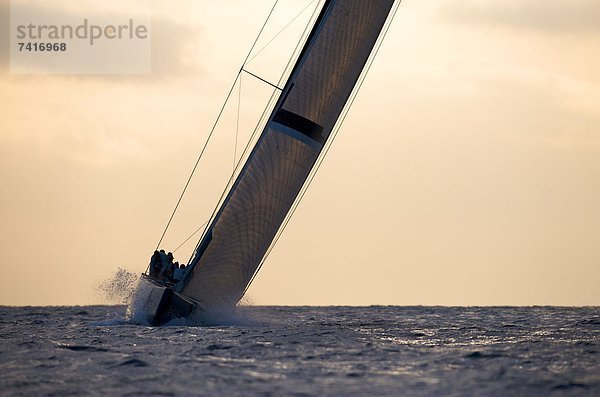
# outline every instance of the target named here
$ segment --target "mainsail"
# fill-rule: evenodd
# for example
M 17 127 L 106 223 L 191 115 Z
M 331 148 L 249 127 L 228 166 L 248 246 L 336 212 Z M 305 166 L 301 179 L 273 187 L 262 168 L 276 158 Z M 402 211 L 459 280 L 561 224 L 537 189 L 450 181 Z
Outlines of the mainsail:
M 178 292 L 192 299 L 202 308 L 232 307 L 241 299 L 246 289 L 313 168 L 348 100 L 374 47 L 394 4 L 394 0 L 327 0 L 319 15 L 262 133 L 235 181 L 200 241 L 190 263 L 191 270 L 177 288 Z

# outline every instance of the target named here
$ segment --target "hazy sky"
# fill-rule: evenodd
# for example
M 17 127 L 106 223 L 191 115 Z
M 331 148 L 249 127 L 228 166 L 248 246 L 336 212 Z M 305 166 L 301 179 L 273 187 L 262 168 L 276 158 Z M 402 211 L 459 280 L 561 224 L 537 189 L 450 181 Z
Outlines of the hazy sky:
M 593 0 L 450 0 L 410 1 L 403 1 L 378 56 L 338 136 L 306 196 L 249 291 L 248 300 L 254 304 L 543 305 L 600 305 L 600 2 Z M 272 0 L 237 1 L 153 0 L 151 76 L 67 76 L 13 75 L 8 70 L 7 45 L 8 1 L 0 0 L 0 104 L 0 246 L 2 250 L 0 305 L 90 304 L 101 302 L 95 287 L 120 267 L 142 273 L 239 66 L 272 5 Z M 228 108 L 223 123 L 163 246 L 171 251 L 207 219 L 232 167 L 236 106 Z M 269 88 L 245 76 L 243 81 L 240 141 L 248 137 Z M 285 35 L 248 66 L 255 72 L 276 82 L 278 54 L 291 44 Z M 280 8 L 265 36 L 266 41 L 310 0 L 280 0 Z M 55 11 L 69 12 L 75 1 L 47 2 Z M 175 254 L 177 259 L 187 260 L 196 238 Z M 286 34 L 297 32 L 299 19 Z

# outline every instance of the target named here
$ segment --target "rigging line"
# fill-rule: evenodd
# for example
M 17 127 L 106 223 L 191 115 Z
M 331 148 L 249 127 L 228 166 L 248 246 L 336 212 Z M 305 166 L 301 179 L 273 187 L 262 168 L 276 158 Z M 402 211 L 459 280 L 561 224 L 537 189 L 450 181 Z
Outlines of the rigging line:
M 231 87 L 212 127 L 205 143 L 197 160 L 187 181 L 164 230 L 160 238 L 156 248 L 157 249 L 159 248 L 170 225 L 193 176 L 210 140 L 212 136 L 229 99 L 230 96 L 237 82 L 240 77 L 241 71 L 244 67 L 254 48 L 260 37 L 272 14 L 279 0 L 276 0 L 267 17 L 258 34 L 242 64 L 242 65 Z
M 239 132 L 240 111 L 241 103 L 242 78 L 241 76 L 239 80 L 238 95 L 237 109 L 236 128 L 235 143 L 234 148 L 234 152 L 232 168 L 232 172 L 236 171 L 235 170 L 237 153 L 238 140 Z
M 239 79 L 241 72 L 239 72 L 236 77 L 234 83 L 228 93 L 224 102 L 212 127 L 199 156 L 198 157 L 185 185 L 165 228 L 157 245 L 156 249 L 158 249 L 163 240 L 174 217 L 191 181 L 201 159 L 215 130 L 217 125 L 224 110 L 234 89 L 238 79 Z
M 280 91 L 284 90 L 283 89 L 272 83 L 249 71 L 245 69 L 240 70 L 254 77 L 267 84 Z
M 175 253 L 178 250 L 185 244 L 199 231 L 208 223 L 208 220 L 207 220 L 200 226 L 187 238 L 176 248 L 171 252 Z
M 388 21 L 384 25 L 382 34 L 375 44 L 375 50 L 370 56 L 365 69 L 360 78 L 357 86 L 352 94 L 348 104 L 345 108 L 341 117 L 334 127 L 331 139 L 326 140 L 328 143 L 322 154 L 320 155 L 314 170 L 310 174 L 306 184 L 303 187 L 297 199 L 294 203 L 283 224 L 264 256 L 247 286 L 242 294 L 243 297 L 252 283 L 264 263 L 286 227 L 313 180 L 333 142 L 345 119 L 369 71 L 394 18 L 402 0 L 398 0 L 394 8 Z
M 305 10 L 311 6 L 317 0 L 313 0 L 305 6 L 295 17 L 276 34 L 259 50 L 246 62 L 249 63 L 253 60 L 267 47 L 284 31 L 301 15 L 303 14 Z
M 242 69 L 246 64 L 251 54 L 261 35 L 275 8 L 279 0 L 276 0 L 267 17 L 256 38 L 250 50 L 247 55 L 242 64 Z

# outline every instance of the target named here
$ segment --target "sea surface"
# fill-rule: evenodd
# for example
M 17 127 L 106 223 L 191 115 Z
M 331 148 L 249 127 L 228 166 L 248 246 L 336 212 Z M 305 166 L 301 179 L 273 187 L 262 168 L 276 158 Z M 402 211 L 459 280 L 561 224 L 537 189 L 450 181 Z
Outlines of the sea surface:
M 347 396 L 383 395 L 398 396 L 600 396 L 600 308 L 530 307 L 299 307 L 255 306 L 241 307 L 236 315 L 209 326 L 178 325 L 155 327 L 127 323 L 124 306 L 89 306 L 85 307 L 0 307 L 0 396 L 186 396 L 201 395 L 235 396 L 272 395 L 324 395 Z

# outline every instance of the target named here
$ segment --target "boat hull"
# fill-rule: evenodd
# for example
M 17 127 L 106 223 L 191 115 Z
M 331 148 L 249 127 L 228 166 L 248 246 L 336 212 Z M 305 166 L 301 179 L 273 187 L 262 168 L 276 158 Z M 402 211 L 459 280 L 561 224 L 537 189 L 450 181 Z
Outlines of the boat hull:
M 195 310 L 197 305 L 189 298 L 175 291 L 172 287 L 163 284 L 144 274 L 140 278 L 139 283 L 127 311 L 127 316 L 131 321 L 146 323 L 156 326 L 165 324 L 172 320 L 179 318 L 186 318 L 192 315 Z

